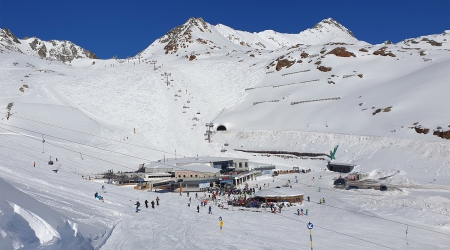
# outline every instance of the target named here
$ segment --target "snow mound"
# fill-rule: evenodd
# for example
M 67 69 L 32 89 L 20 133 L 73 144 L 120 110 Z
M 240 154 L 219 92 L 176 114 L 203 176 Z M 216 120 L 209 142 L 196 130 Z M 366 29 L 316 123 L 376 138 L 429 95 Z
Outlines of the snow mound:
M 18 190 L 0 178 L 0 188 L 3 192 L 0 192 L 0 249 L 93 249 L 91 242 L 78 232 L 76 223 L 71 222 L 62 215 L 46 205 L 41 203 L 30 196 Z

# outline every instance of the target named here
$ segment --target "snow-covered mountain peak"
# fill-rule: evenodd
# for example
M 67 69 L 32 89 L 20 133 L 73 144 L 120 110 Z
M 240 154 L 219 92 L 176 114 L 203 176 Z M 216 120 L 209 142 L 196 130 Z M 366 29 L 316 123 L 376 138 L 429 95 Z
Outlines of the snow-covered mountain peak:
M 332 31 L 337 28 L 346 34 L 352 37 L 355 37 L 353 33 L 354 32 L 352 32 L 341 24 L 332 18 L 327 18 L 316 24 L 312 29 L 318 30 L 323 32 L 328 30 Z
M 332 43 L 362 44 L 363 43 L 367 44 L 368 43 L 358 41 L 352 32 L 341 24 L 332 18 L 328 18 L 323 20 L 315 25 L 314 27 L 301 32 L 299 35 L 302 40 L 304 44 L 313 45 Z
M 14 51 L 51 60 L 56 60 L 64 62 L 70 62 L 74 59 L 88 58 L 93 59 L 98 59 L 98 57 L 92 52 L 82 48 L 70 41 L 62 41 L 56 40 L 44 41 L 38 38 L 34 37 L 30 38 L 18 39 L 9 29 L 5 28 L 6 29 L 0 29 L 0 50 L 2 47 L 10 51 Z
M 282 48 L 287 48 L 300 45 L 317 45 L 329 43 L 341 43 L 367 45 L 367 43 L 358 41 L 352 32 L 332 18 L 324 19 L 313 27 L 297 34 L 288 34 L 282 33 L 272 30 L 266 30 L 259 32 L 254 32 L 240 31 L 223 24 L 218 24 L 214 26 L 206 22 L 201 18 L 190 18 L 187 22 L 173 29 L 153 43 L 144 51 L 156 54 L 163 52 L 165 54 L 175 54 L 184 58 L 191 58 L 190 55 L 198 55 L 199 51 L 214 50 L 226 47 L 231 50 L 242 51 L 252 49 L 274 50 Z

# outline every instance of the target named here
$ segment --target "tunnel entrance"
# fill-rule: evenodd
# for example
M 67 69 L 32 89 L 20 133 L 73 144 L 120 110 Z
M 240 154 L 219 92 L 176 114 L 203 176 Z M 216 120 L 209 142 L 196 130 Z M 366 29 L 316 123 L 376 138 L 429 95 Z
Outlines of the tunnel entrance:
M 226 131 L 227 130 L 225 126 L 221 125 L 217 127 L 217 131 Z

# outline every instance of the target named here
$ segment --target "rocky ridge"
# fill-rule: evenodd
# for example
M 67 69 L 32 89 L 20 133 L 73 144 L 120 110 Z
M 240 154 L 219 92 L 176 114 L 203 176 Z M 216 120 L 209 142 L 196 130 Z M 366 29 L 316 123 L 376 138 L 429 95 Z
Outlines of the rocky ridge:
M 38 38 L 30 38 L 18 39 L 9 29 L 5 28 L 6 29 L 0 29 L 0 49 L 19 52 L 25 54 L 35 56 L 49 60 L 56 60 L 64 62 L 70 62 L 76 59 L 86 58 L 93 59 L 98 59 L 98 57 L 91 51 L 84 49 L 70 41 L 62 41 L 56 40 L 44 41 Z

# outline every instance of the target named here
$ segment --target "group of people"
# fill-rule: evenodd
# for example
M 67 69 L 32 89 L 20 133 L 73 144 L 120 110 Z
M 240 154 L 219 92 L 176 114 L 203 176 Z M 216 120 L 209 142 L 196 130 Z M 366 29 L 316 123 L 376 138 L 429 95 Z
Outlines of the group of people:
M 306 208 L 304 213 L 303 207 L 302 209 L 297 209 L 297 215 L 300 215 L 298 216 L 303 215 L 301 216 L 305 215 L 308 216 L 308 214 L 309 210 L 307 209 Z
M 139 211 L 140 203 L 137 199 L 136 203 L 132 203 L 136 206 L 136 212 L 138 212 Z M 149 207 L 148 203 L 149 204 L 148 200 L 145 200 L 144 202 L 145 206 L 148 210 Z M 153 199 L 150 203 L 152 208 L 154 209 L 155 207 L 155 202 Z M 159 196 L 157 196 L 156 201 L 156 205 L 159 206 L 159 200 L 160 200 Z

